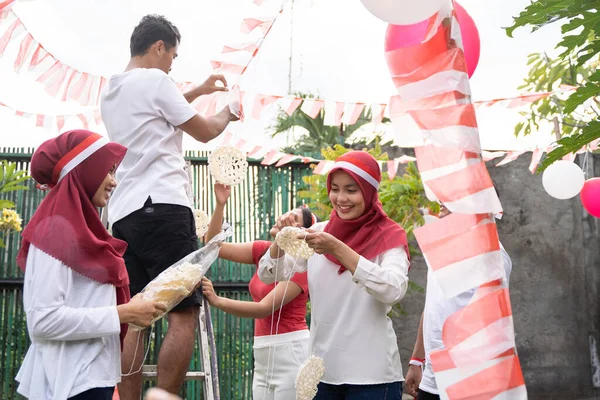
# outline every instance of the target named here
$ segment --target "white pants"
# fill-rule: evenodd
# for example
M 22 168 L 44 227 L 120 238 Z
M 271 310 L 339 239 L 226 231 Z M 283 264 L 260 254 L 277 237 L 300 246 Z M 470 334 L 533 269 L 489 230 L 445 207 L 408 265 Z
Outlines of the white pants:
M 296 400 L 295 381 L 299 367 L 309 357 L 309 330 L 303 330 L 283 334 L 254 337 L 254 358 L 255 362 L 253 384 L 253 400 Z

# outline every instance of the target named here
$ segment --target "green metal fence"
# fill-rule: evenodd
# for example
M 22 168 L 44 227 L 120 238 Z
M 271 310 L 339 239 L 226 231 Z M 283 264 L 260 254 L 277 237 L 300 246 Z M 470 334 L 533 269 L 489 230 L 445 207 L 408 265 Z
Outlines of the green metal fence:
M 226 220 L 232 225 L 234 234 L 232 241 L 239 242 L 268 238 L 268 232 L 276 217 L 301 202 L 297 194 L 302 187 L 302 177 L 311 174 L 309 164 L 293 162 L 281 168 L 261 165 L 259 160 L 251 160 L 247 178 L 243 183 L 233 188 L 226 210 Z M 6 248 L 0 251 L 0 400 L 17 399 L 15 377 L 29 345 L 25 315 L 22 305 L 22 274 L 15 261 L 20 243 L 20 234 L 15 233 L 5 236 Z M 227 400 L 251 399 L 253 363 L 252 351 L 253 333 L 253 320 L 235 317 L 213 309 L 212 315 L 218 356 L 221 399 Z M 250 300 L 247 285 L 254 272 L 254 266 L 240 264 L 218 259 L 208 272 L 219 294 L 233 299 Z M 195 206 L 204 210 L 210 215 L 214 206 L 213 183 L 207 168 L 207 153 L 188 152 L 185 157 L 191 164 Z M 44 192 L 36 189 L 31 179 L 28 183 L 30 190 L 5 194 L 2 198 L 10 199 L 16 203 L 16 208 L 26 225 L 44 197 Z M 33 148 L 0 148 L 0 159 L 18 163 L 18 169 L 28 170 Z M 164 320 L 156 324 L 146 363 L 155 364 L 166 324 Z M 202 386 L 201 382 L 186 382 L 181 394 L 187 399 L 201 398 Z M 197 347 L 189 370 L 201 370 L 199 353 Z

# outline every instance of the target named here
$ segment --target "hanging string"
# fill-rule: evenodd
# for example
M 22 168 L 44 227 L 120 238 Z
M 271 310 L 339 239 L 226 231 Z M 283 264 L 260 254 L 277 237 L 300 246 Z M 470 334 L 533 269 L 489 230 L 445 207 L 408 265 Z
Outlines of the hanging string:
M 269 345 L 269 349 L 267 361 L 267 389 L 263 395 L 263 400 L 264 400 L 271 387 L 271 383 L 274 372 L 275 364 L 275 359 L 276 351 L 275 346 Z M 290 279 L 287 280 L 285 286 L 279 309 L 279 313 L 275 329 L 275 335 L 279 334 L 278 333 L 278 329 L 280 322 L 281 315 L 281 311 L 284 305 L 285 297 L 291 278 L 294 274 L 297 263 L 297 258 L 294 258 L 294 262 L 291 269 L 290 274 Z M 271 319 L 270 336 L 274 335 L 273 334 L 273 328 L 275 308 L 275 296 L 273 296 L 272 307 Z M 275 287 L 277 284 L 277 275 L 279 267 L 279 263 L 281 259 L 281 250 L 278 245 L 277 258 L 277 264 L 275 270 Z M 271 363 L 271 350 L 273 350 L 273 359 Z M 269 365 L 271 364 L 271 370 L 269 374 Z
M 137 374 L 141 371 L 144 365 L 146 359 L 148 355 L 150 348 L 150 340 L 148 340 L 147 347 L 144 357 L 140 366 L 138 370 L 134 372 L 131 371 L 133 370 L 135 363 L 135 361 L 139 345 L 139 341 L 143 330 L 139 330 L 138 332 L 138 336 L 136 342 L 136 347 L 134 353 L 133 359 L 128 373 L 124 374 L 121 374 L 122 377 L 125 377 Z M 153 323 L 150 333 L 149 337 L 151 338 L 153 334 L 154 330 L 154 325 Z

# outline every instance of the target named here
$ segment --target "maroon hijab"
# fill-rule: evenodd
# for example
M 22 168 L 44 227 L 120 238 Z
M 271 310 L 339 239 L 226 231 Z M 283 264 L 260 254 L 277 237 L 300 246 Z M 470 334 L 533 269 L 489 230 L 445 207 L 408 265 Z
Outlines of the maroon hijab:
M 383 209 L 378 197 L 377 192 L 381 178 L 381 172 L 377 161 L 369 153 L 362 151 L 351 151 L 337 158 L 333 167 L 328 175 L 327 182 L 328 194 L 331 190 L 331 179 L 334 172 L 340 170 L 349 174 L 360 187 L 365 203 L 365 211 L 359 218 L 352 220 L 345 220 L 340 218 L 334 209 L 331 214 L 329 222 L 324 230 L 343 242 L 364 258 L 370 260 L 390 249 L 403 246 L 408 257 L 409 255 L 407 237 L 405 231 L 400 225 L 389 218 Z M 339 275 L 347 269 L 333 256 L 327 253 L 326 257 L 332 262 L 340 266 Z
M 32 158 L 30 167 L 32 176 L 38 183 L 52 188 L 38 208 L 22 233 L 22 243 L 16 262 L 23 271 L 26 267 L 28 252 L 31 244 L 60 261 L 73 270 L 86 277 L 103 284 L 111 284 L 116 287 L 117 304 L 127 303 L 130 299 L 128 274 L 122 257 L 126 249 L 126 243 L 111 236 L 103 225 L 92 200 L 96 192 L 114 165 L 119 165 L 126 153 L 126 148 L 118 144 L 109 142 L 100 135 L 84 130 L 75 130 L 64 133 L 53 139 L 46 141 L 37 149 Z M 126 324 L 121 326 L 121 340 L 127 329 Z

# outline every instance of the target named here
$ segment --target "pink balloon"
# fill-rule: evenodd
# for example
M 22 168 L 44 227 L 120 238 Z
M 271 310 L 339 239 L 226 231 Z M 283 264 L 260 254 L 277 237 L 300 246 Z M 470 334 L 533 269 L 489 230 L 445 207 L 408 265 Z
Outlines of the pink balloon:
M 457 19 L 459 23 L 463 45 L 468 74 L 471 78 L 477 66 L 480 56 L 480 39 L 478 31 L 473 19 L 461 5 L 455 2 Z M 424 40 L 429 20 L 425 20 L 416 24 L 410 25 L 389 25 L 386 32 L 385 43 L 385 52 L 417 45 Z
M 600 178 L 592 178 L 587 180 L 584 184 L 583 188 L 580 193 L 580 199 L 583 206 L 587 211 L 590 214 L 600 219 Z

